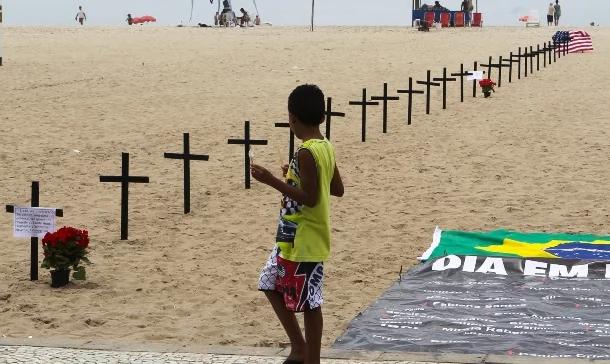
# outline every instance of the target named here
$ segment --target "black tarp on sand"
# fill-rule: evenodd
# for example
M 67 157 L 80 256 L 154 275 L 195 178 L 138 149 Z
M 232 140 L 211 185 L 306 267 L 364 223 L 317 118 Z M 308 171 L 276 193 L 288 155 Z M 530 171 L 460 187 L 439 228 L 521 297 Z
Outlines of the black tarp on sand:
M 334 348 L 359 350 L 483 354 L 494 354 L 556 358 L 610 359 L 610 264 L 589 261 L 471 257 L 450 256 L 420 264 L 404 275 L 370 307 L 351 322 L 347 330 L 334 344 Z

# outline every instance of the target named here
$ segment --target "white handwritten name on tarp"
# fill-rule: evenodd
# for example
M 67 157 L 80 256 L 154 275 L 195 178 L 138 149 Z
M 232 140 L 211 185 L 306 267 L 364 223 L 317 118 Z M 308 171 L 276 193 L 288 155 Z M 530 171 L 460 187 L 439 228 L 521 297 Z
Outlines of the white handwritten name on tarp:
M 465 272 L 503 275 L 507 275 L 504 259 L 499 257 L 485 257 L 482 262 L 477 262 L 483 257 L 471 256 L 463 256 L 449 255 L 438 259 L 433 263 L 431 269 L 434 271 L 441 271 L 453 269 L 459 269 Z M 526 259 L 522 264 L 522 274 L 525 276 L 536 276 L 554 278 L 587 278 L 589 275 L 589 264 L 583 264 L 569 266 L 562 264 L 558 264 Z M 605 279 L 610 279 L 610 264 L 606 264 L 605 275 Z
M 28 207 L 16 207 L 14 209 L 13 221 L 14 225 L 13 234 L 14 237 L 43 237 L 47 232 L 51 232 L 55 231 L 55 217 L 56 209 L 52 208 Z

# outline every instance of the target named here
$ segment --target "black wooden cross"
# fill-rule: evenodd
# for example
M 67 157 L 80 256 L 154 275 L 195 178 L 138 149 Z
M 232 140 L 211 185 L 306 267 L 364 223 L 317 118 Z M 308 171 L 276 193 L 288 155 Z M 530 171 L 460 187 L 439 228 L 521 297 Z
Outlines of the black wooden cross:
M 342 112 L 336 112 L 332 111 L 332 99 L 331 97 L 327 97 L 327 105 L 325 113 L 326 117 L 326 137 L 329 141 L 331 138 L 331 120 L 333 116 L 341 117 L 345 117 L 346 114 Z
M 507 67 L 509 66 L 502 62 L 502 56 L 499 57 L 499 62 L 495 64 L 493 63 L 492 62 L 492 57 L 490 57 L 489 62 L 488 64 L 481 64 L 481 66 L 485 66 L 488 67 L 488 78 L 492 77 L 491 76 L 491 69 L 493 68 L 497 68 L 498 70 L 498 87 L 501 87 L 502 75 L 502 69 L 503 67 Z
M 445 66 L 443 69 L 443 77 L 435 78 L 433 78 L 433 81 L 441 81 L 443 86 L 442 85 L 443 93 L 443 109 L 446 109 L 446 86 L 448 81 L 454 81 L 458 80 L 455 78 L 451 78 L 447 77 L 447 70 Z
M 440 86 L 440 83 L 432 82 L 431 77 L 431 72 L 429 69 L 427 72 L 427 77 L 426 81 L 416 81 L 417 84 L 426 85 L 426 114 L 430 114 L 430 96 L 431 86 Z
M 30 259 L 30 280 L 33 281 L 38 280 L 38 237 L 30 237 L 31 244 Z M 31 187 L 31 207 L 40 207 L 39 202 L 39 181 L 33 181 Z M 5 207 L 7 213 L 14 213 L 15 205 L 6 205 Z M 63 217 L 63 209 L 55 209 L 55 216 L 59 217 Z
M 553 62 L 557 63 L 557 56 L 558 48 L 557 44 L 553 39 Z
M 554 45 L 549 41 L 547 44 L 548 58 L 548 64 L 551 65 L 553 60 L 552 58 L 552 54 L 554 49 Z
M 540 46 L 538 43 L 537 46 L 535 53 L 536 57 L 536 70 L 539 71 L 540 71 L 540 56 L 541 52 L 540 50 Z
M 399 97 L 395 96 L 388 96 L 388 87 L 387 83 L 384 83 L 383 90 L 383 96 L 373 96 L 372 95 L 371 100 L 378 101 L 382 101 L 382 120 L 383 124 L 382 127 L 382 131 L 383 133 L 387 133 L 387 107 L 388 101 L 392 101 L 399 100 Z
M 533 74 L 533 59 L 536 55 L 536 54 L 533 50 L 533 46 L 531 46 L 529 47 L 530 63 L 530 74 Z
M 524 59 L 524 77 L 527 78 L 528 76 L 528 61 L 530 58 L 531 57 L 528 51 L 527 47 L 524 47 L 524 52 L 522 56 Z
M 518 53 L 515 57 L 519 60 L 518 65 L 518 79 L 521 79 L 521 58 L 523 58 L 522 54 L 521 53 L 521 47 L 518 48 Z
M 250 121 L 245 121 L 244 126 L 244 139 L 228 139 L 228 144 L 244 144 L 244 152 L 245 160 L 244 158 L 245 166 L 245 189 L 250 189 L 250 162 L 251 164 L 250 155 L 250 145 L 266 145 L 268 144 L 267 140 L 258 140 L 250 139 Z
M 547 53 L 548 51 L 547 42 L 544 42 L 543 45 L 543 49 L 542 47 L 541 51 L 543 55 L 543 67 L 546 68 L 547 64 Z
M 184 198 L 184 213 L 186 214 L 190 213 L 190 161 L 192 160 L 209 161 L 209 155 L 198 155 L 190 153 L 190 148 L 189 133 L 183 133 L 183 153 L 164 153 L 164 158 L 173 159 L 181 159 L 184 161 L 184 165 L 183 169 L 184 173 L 184 190 L 183 194 Z
M 122 171 L 121 176 L 100 176 L 100 182 L 121 182 L 121 240 L 128 240 L 128 215 L 129 193 L 129 183 L 149 183 L 149 177 L 133 176 L 129 176 L 129 153 L 122 153 Z
M 513 63 L 517 63 L 516 62 L 520 63 L 520 58 L 515 59 L 515 54 L 514 56 L 513 52 L 510 52 L 509 57 L 510 58 L 502 61 L 507 62 L 506 66 L 509 67 L 509 83 L 512 83 L 512 77 Z
M 487 74 L 487 78 L 491 79 L 492 63 L 493 61 L 492 56 L 490 56 L 487 64 L 480 64 L 481 67 L 487 67 L 488 69 Z
M 477 86 L 477 81 L 479 80 L 473 79 L 473 98 L 476 98 Z M 478 62 L 474 61 L 473 73 L 477 71 L 478 67 Z M 485 74 L 485 71 L 482 72 Z
M 464 76 L 468 76 L 473 74 L 472 73 L 464 70 L 463 62 L 460 66 L 460 72 L 456 73 L 451 73 L 451 76 L 459 76 L 460 78 L 460 101 L 464 103 Z
M 289 164 L 294 154 L 294 147 L 295 137 L 293 132 L 290 128 L 290 124 L 288 123 L 275 123 L 275 127 L 284 128 L 289 128 L 289 145 L 288 158 L 288 162 Z
M 408 89 L 400 90 L 395 91 L 400 94 L 400 93 L 404 93 L 408 94 L 408 108 L 407 117 L 408 125 L 411 125 L 412 111 L 412 95 L 415 94 L 422 94 L 425 92 L 422 90 L 414 90 L 413 87 L 413 81 L 412 77 L 409 77 L 409 87 Z
M 362 109 L 362 135 L 361 139 L 364 143 L 366 139 L 366 117 L 367 115 L 366 110 L 368 105 L 379 105 L 379 102 L 373 101 L 367 101 L 366 90 L 366 88 L 362 88 L 362 101 L 349 101 L 349 105 L 360 105 Z
M 497 68 L 498 68 L 498 87 L 501 87 L 502 81 L 502 68 L 506 67 L 510 67 L 511 66 L 503 62 L 503 57 L 501 56 L 499 56 L 499 60 L 497 64 L 492 64 L 492 67 Z

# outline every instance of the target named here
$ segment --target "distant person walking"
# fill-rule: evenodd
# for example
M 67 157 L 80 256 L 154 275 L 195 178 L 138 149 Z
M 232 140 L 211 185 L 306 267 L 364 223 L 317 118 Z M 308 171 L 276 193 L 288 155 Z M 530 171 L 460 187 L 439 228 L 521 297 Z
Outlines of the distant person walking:
M 75 20 L 77 20 L 80 24 L 81 26 L 84 25 L 84 21 L 87 19 L 86 16 L 85 12 L 82 10 L 82 6 L 79 6 L 79 10 L 76 15 Z
M 473 6 L 471 0 L 463 0 L 461 5 L 461 9 L 465 14 L 465 20 L 466 26 L 470 26 L 470 24 L 472 17 Z
M 552 26 L 554 21 L 555 7 L 554 9 L 553 3 L 549 3 L 549 6 L 547 14 L 547 26 Z
M 561 16 L 561 7 L 559 4 L 559 0 L 556 0 L 556 4 L 554 6 L 554 20 L 555 26 L 558 26 L 559 24 L 559 19 Z

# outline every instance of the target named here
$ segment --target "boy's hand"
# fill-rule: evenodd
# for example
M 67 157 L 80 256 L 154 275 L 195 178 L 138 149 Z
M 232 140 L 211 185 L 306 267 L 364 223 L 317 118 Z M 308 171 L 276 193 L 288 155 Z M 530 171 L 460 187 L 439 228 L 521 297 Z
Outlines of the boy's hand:
M 272 183 L 275 178 L 271 172 L 270 172 L 265 168 L 264 167 L 253 164 L 251 166 L 251 174 L 253 178 L 262 183 L 269 185 Z
M 288 171 L 289 167 L 289 165 L 288 164 L 284 164 L 282 167 L 283 176 L 285 177 Z

